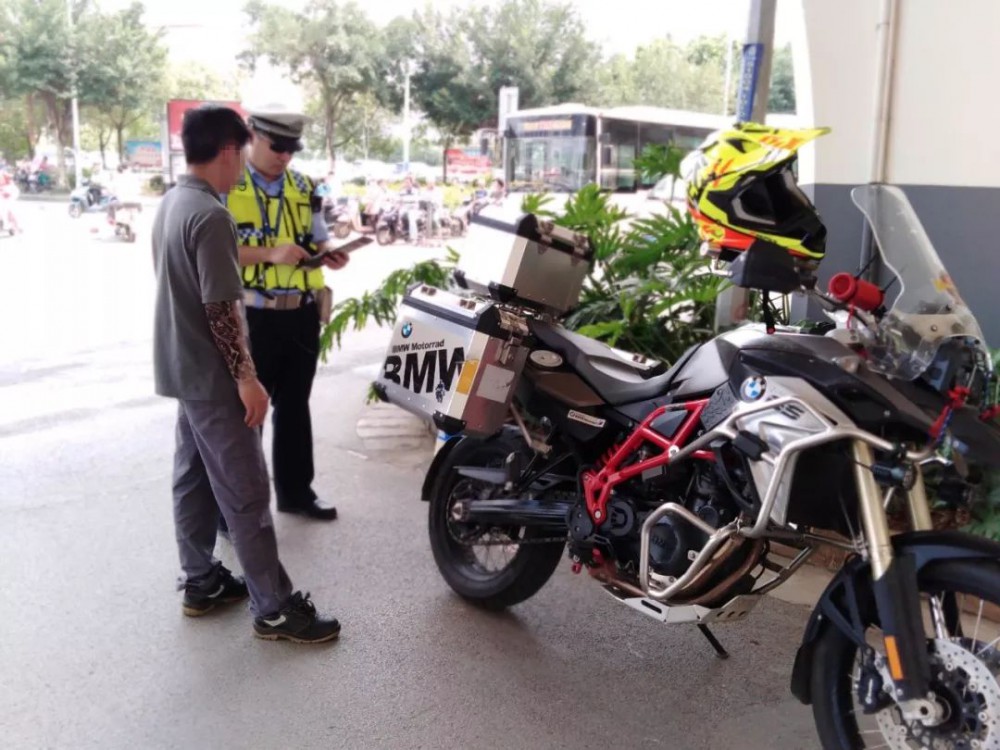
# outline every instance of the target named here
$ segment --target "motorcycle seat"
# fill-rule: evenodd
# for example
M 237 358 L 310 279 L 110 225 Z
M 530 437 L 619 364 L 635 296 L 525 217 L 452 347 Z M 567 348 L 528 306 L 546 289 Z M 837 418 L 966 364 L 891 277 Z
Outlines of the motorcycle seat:
M 536 338 L 543 346 L 560 354 L 588 385 L 610 405 L 620 405 L 655 398 L 666 394 L 675 375 L 691 354 L 690 350 L 669 370 L 659 361 L 650 367 L 651 360 L 632 361 L 627 353 L 618 351 L 605 344 L 561 327 L 533 320 L 531 327 Z

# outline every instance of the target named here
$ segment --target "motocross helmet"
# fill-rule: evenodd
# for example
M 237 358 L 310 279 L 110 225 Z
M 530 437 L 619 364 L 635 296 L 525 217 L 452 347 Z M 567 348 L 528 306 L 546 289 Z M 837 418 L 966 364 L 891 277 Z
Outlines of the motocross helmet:
M 764 240 L 784 248 L 798 260 L 818 263 L 825 254 L 826 230 L 813 204 L 798 186 L 793 166 L 801 146 L 828 132 L 829 128 L 807 129 L 784 129 L 753 123 L 737 123 L 732 129 L 715 132 L 685 161 L 688 209 L 698 227 L 700 237 L 722 260 L 732 260 L 758 240 Z

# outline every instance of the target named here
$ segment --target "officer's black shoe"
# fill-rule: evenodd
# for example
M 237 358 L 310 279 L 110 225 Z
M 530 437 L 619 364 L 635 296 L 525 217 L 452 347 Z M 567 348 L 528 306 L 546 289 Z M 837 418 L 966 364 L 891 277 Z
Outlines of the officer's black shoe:
M 245 600 L 248 596 L 248 590 L 246 584 L 242 578 L 234 575 L 220 563 L 210 576 L 198 584 L 185 584 L 182 608 L 184 614 L 191 617 L 197 617 L 206 614 L 222 604 L 230 604 Z
M 335 506 L 329 503 L 323 502 L 318 497 L 301 504 L 279 504 L 277 509 L 281 512 L 301 515 L 318 520 L 335 520 L 337 517 L 337 510 Z
M 293 642 L 310 644 L 327 642 L 337 638 L 340 633 L 340 623 L 334 618 L 329 618 L 318 615 L 308 593 L 294 592 L 278 613 L 255 618 L 253 626 L 256 637 L 268 640 L 288 640 Z

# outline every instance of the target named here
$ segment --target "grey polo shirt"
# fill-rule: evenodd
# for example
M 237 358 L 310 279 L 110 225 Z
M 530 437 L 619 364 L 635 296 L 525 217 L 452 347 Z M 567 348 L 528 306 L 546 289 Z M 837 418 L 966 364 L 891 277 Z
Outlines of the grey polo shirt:
M 154 323 L 154 368 L 155 390 L 159 395 L 188 400 L 213 400 L 231 397 L 237 388 L 213 339 L 204 307 L 208 303 L 240 300 L 244 295 L 238 260 L 235 222 L 215 191 L 207 182 L 185 174 L 162 200 L 155 218 L 152 233 L 153 258 L 156 276 L 156 293 Z

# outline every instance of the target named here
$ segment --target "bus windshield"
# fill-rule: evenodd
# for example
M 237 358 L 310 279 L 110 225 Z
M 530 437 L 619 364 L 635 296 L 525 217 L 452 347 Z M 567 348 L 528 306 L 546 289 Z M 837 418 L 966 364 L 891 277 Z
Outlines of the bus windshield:
M 511 190 L 543 190 L 555 192 L 575 192 L 594 180 L 596 147 L 595 138 L 586 136 L 540 136 L 515 138 L 510 140 L 507 154 L 509 186 Z

